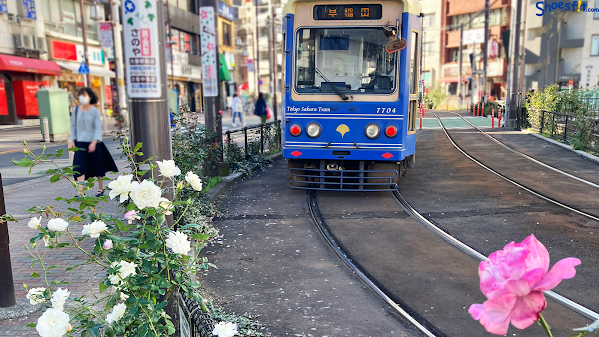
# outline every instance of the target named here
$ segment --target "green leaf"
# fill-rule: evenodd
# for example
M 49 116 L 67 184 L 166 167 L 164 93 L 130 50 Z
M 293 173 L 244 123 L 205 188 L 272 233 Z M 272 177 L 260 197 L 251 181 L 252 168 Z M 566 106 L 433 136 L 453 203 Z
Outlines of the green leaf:
M 100 292 L 104 292 L 108 287 L 103 280 L 102 282 L 100 282 L 99 286 Z
M 149 14 L 148 17 L 151 22 L 153 22 L 153 21 L 155 17 L 153 14 Z
M 33 165 L 34 163 L 31 159 L 27 158 L 23 158 L 17 161 L 13 159 L 12 162 L 16 165 L 22 167 L 29 167 Z
M 26 325 L 28 327 L 35 328 L 36 326 L 36 324 L 35 323 L 31 323 Z
M 39 277 L 41 276 L 37 273 L 35 272 L 33 272 L 29 275 L 34 278 Z
M 140 150 L 142 146 L 142 142 L 138 142 L 135 147 L 134 150 L 134 152 L 136 152 Z
M 50 182 L 53 183 L 54 183 L 60 180 L 60 176 L 61 178 L 60 174 L 56 174 L 54 175 L 50 178 Z
M 128 19 L 127 22 L 129 25 L 134 25 L 132 16 L 131 18 Z
M 146 0 L 145 5 L 146 10 L 147 8 L 151 8 L 151 4 L 148 0 L 147 2 Z M 138 149 L 136 145 L 136 149 L 135 151 L 139 150 Z M 139 142 L 138 144 L 140 144 Z

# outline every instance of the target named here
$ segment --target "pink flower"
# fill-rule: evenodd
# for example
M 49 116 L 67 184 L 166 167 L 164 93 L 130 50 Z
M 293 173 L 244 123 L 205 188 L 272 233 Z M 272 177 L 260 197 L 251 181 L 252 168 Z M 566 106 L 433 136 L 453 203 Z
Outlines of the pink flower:
M 539 318 L 539 314 L 546 306 L 546 301 L 542 292 L 553 289 L 564 279 L 569 279 L 575 276 L 576 272 L 575 267 L 582 262 L 576 258 L 566 258 L 557 262 L 549 272 L 550 258 L 547 249 L 532 234 L 521 243 L 512 242 L 506 245 L 503 250 L 497 251 L 491 254 L 488 261 L 481 262 L 479 266 L 480 285 L 481 291 L 489 299 L 482 304 L 474 304 L 469 308 L 469 312 L 475 320 L 479 320 L 489 333 L 506 336 L 510 321 L 517 329 L 524 329 L 530 326 Z
M 111 239 L 108 239 L 104 242 L 103 247 L 105 250 L 109 250 L 109 249 L 113 248 L 113 243 Z
M 125 219 L 129 221 L 127 222 L 131 225 L 134 220 L 140 219 L 142 218 L 138 216 L 135 210 L 132 210 L 125 213 Z

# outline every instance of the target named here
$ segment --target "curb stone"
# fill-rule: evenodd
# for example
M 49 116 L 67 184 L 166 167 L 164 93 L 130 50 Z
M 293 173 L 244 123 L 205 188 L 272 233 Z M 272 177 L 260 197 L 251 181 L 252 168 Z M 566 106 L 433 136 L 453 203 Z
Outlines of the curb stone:
M 599 164 L 599 157 L 596 156 L 580 150 L 576 150 L 571 146 L 552 139 L 543 136 L 532 132 L 527 131 L 523 131 L 537 138 L 541 139 L 558 146 L 569 151 L 574 152 L 583 157 L 598 164 Z
M 36 312 L 42 308 L 41 304 L 31 305 L 28 299 L 24 298 L 16 298 L 16 303 L 14 306 L 5 308 L 0 308 L 0 320 L 4 320 L 17 318 L 26 316 L 32 313 Z
M 209 201 L 213 203 L 231 188 L 234 184 L 243 179 L 248 175 L 245 173 L 240 172 L 230 173 L 227 177 L 222 177 L 222 181 L 216 185 L 208 192 L 207 196 Z M 272 160 L 275 161 L 282 159 L 282 152 L 279 152 L 268 157 Z M 251 168 L 251 171 L 254 172 L 260 167 L 256 164 L 255 166 Z

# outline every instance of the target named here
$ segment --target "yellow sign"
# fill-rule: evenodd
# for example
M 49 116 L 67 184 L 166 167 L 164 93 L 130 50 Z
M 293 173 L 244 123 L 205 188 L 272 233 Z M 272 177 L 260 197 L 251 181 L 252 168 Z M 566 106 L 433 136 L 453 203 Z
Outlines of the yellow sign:
M 98 87 L 100 87 L 101 83 L 100 85 L 100 79 L 98 78 L 94 78 L 93 82 L 93 86 Z
M 350 131 L 349 127 L 347 125 L 343 124 L 342 124 L 338 126 L 336 130 L 338 132 L 342 135 L 342 139 L 344 135 L 345 134 Z

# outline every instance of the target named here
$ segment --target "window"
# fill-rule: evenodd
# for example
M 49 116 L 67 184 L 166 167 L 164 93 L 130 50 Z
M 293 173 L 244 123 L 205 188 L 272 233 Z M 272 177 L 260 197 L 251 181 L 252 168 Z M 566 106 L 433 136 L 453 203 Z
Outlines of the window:
M 198 36 L 195 34 L 191 34 L 191 52 L 194 54 L 200 54 L 198 39 Z
M 64 33 L 70 35 L 74 36 L 78 36 L 77 31 L 77 23 L 79 19 L 80 21 L 80 16 L 76 14 L 80 11 L 75 10 L 75 5 L 73 0 L 62 0 L 63 12 L 63 18 L 62 18 L 64 26 Z
M 324 28 L 300 29 L 297 34 L 296 66 L 297 70 L 295 89 L 299 94 L 325 93 L 334 95 L 339 91 L 354 94 L 391 94 L 396 90 L 397 76 L 396 68 L 397 62 L 396 53 L 389 54 L 384 50 L 388 39 L 383 28 L 362 27 L 358 28 L 347 28 Z
M 410 65 L 410 94 L 416 94 L 418 87 L 418 64 L 419 60 L 418 47 L 419 46 L 418 39 L 418 33 L 413 31 L 411 36 Z
M 599 14 L 598 9 L 599 11 L 599 0 L 595 0 L 595 6 L 594 19 L 597 20 L 599 19 Z
M 448 52 L 450 59 L 447 61 L 450 62 L 458 62 L 459 60 L 459 48 L 451 48 L 449 54 Z
M 423 27 L 431 27 L 435 25 L 435 13 L 424 14 L 423 25 Z
M 457 83 L 450 83 L 448 87 L 448 95 L 452 96 L 457 95 Z
M 408 124 L 408 131 L 411 132 L 415 131 L 416 125 L 416 107 L 417 101 L 415 100 L 410 100 L 409 105 Z
M 433 48 L 434 46 L 434 42 L 425 42 L 423 45 L 423 51 L 424 55 L 430 55 L 434 54 Z
M 232 46 L 231 26 L 231 25 L 225 22 L 222 22 L 222 42 L 224 46 Z
M 599 56 L 599 35 L 593 35 L 591 41 L 591 56 Z

